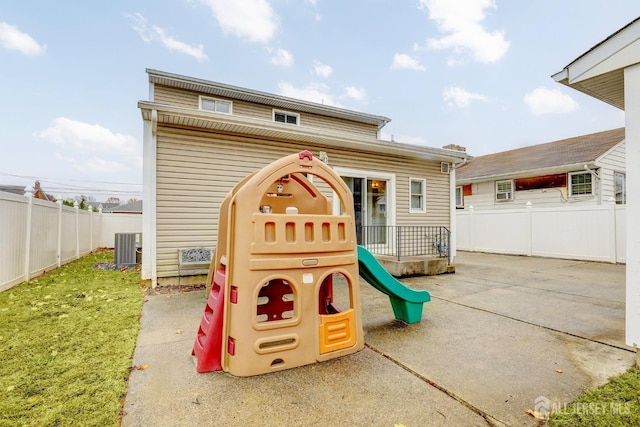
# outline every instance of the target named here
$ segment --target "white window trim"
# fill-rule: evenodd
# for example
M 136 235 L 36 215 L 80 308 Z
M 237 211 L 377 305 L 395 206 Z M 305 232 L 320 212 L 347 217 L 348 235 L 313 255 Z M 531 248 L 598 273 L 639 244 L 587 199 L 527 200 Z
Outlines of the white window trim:
M 200 95 L 199 98 L 199 109 L 203 111 L 211 112 L 220 114 L 231 115 L 233 114 L 233 102 L 230 100 L 212 97 L 204 96 Z M 221 112 L 212 110 L 204 109 L 202 106 L 202 102 L 203 100 L 228 103 L 229 105 L 229 112 Z
M 295 112 L 273 109 L 272 112 L 272 118 L 273 122 L 288 125 L 293 125 L 290 123 L 284 122 L 276 122 L 275 117 L 276 113 L 283 114 L 296 117 L 296 124 L 293 126 L 299 126 L 300 124 L 300 114 Z
M 501 180 L 495 182 L 494 192 L 495 201 L 498 202 L 506 202 L 513 201 L 514 199 L 514 181 L 512 180 Z M 501 199 L 498 198 L 498 185 L 505 182 L 509 182 L 511 186 L 511 189 L 509 198 Z M 499 193 L 505 193 L 503 191 Z
M 578 171 L 576 172 L 572 172 L 568 173 L 567 188 L 568 186 L 568 196 L 573 198 L 586 197 L 591 197 L 595 195 L 595 177 L 592 172 L 584 171 Z M 584 175 L 587 174 L 591 175 L 591 193 L 579 194 L 574 195 L 573 193 L 572 176 L 577 175 Z
M 417 178 L 409 177 L 409 213 L 426 213 L 426 178 Z M 421 182 L 422 192 L 421 197 L 421 207 L 418 209 L 412 207 L 411 199 L 414 194 L 412 192 L 412 184 L 414 181 Z
M 626 176 L 626 172 L 621 171 L 617 170 L 614 170 L 613 177 L 613 187 L 614 189 L 613 194 L 614 192 L 613 197 L 616 198 L 616 176 L 621 174 L 624 178 L 624 186 L 622 190 L 622 202 L 619 204 L 626 204 L 627 202 L 627 193 Z
M 464 191 L 462 186 L 456 186 L 454 191 L 455 191 L 454 197 L 455 199 L 455 204 L 456 208 L 464 208 Z M 458 204 L 458 199 L 457 195 L 458 189 L 460 192 L 460 204 Z

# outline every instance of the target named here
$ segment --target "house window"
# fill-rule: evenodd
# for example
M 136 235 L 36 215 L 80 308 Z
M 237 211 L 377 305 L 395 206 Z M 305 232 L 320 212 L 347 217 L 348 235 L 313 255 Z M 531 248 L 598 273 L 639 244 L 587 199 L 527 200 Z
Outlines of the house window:
M 496 181 L 496 201 L 513 201 L 513 180 L 504 180 L 502 181 Z
M 576 196 L 593 195 L 593 189 L 592 174 L 589 172 L 579 172 L 577 173 L 570 173 L 569 176 L 570 185 L 569 186 L 569 196 Z
M 212 111 L 220 113 L 228 114 L 232 114 L 232 102 L 230 101 L 213 98 L 204 97 L 200 96 L 200 110 Z
M 616 204 L 626 204 L 626 177 L 625 173 L 619 172 L 614 172 L 615 197 Z
M 462 186 L 458 186 L 457 188 L 456 186 L 455 198 L 456 208 L 462 208 L 464 207 L 463 188 Z
M 417 178 L 410 178 L 410 213 L 426 213 L 426 180 Z
M 273 121 L 278 122 L 289 124 L 298 125 L 299 123 L 299 114 L 295 113 L 281 111 L 273 110 Z

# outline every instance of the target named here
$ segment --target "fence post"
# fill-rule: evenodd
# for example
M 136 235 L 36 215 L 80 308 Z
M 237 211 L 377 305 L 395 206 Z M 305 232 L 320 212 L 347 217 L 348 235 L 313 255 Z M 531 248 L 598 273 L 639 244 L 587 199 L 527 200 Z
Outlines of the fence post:
M 609 207 L 609 220 L 610 242 L 609 257 L 611 263 L 617 263 L 617 234 L 616 211 L 616 201 L 614 197 L 610 197 L 608 201 Z
M 78 201 L 74 202 L 75 216 L 75 222 L 76 244 L 76 259 L 79 259 L 80 255 L 80 244 L 79 239 L 80 241 L 79 234 L 79 206 Z
M 32 219 L 33 201 L 34 191 L 32 187 L 28 186 L 24 188 L 25 194 L 28 199 L 27 217 L 26 226 L 25 258 L 24 259 L 24 270 L 25 282 L 29 282 L 30 278 L 30 253 L 31 239 Z
M 89 204 L 88 208 L 89 214 L 89 226 L 90 244 L 89 248 L 91 252 L 92 251 L 94 250 L 93 243 L 93 234 L 94 230 L 93 217 L 93 207 Z
M 532 256 L 532 203 L 529 201 L 527 201 L 526 206 L 526 217 L 525 221 L 526 237 L 526 252 L 527 256 Z
M 470 205 L 469 208 L 469 240 L 468 238 L 469 244 L 469 251 L 473 252 L 475 250 L 474 245 L 474 237 L 475 233 L 474 220 L 474 209 L 473 205 Z
M 99 228 L 98 243 L 98 247 L 102 247 L 103 245 L 103 225 L 104 221 L 103 216 L 102 205 L 100 204 L 98 208 L 99 218 Z
M 58 225 L 57 248 L 57 266 L 60 267 L 62 266 L 61 259 L 62 254 L 61 252 L 62 248 L 61 244 L 62 238 L 62 207 L 63 205 L 62 200 L 62 196 L 58 196 L 56 203 L 58 204 Z

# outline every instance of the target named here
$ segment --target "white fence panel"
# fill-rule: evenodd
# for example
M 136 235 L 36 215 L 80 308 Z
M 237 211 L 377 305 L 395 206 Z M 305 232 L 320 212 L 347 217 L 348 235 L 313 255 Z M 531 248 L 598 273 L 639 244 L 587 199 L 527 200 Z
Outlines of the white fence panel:
M 91 215 L 93 214 L 88 211 L 82 210 L 78 210 L 78 230 L 85 230 L 79 233 L 78 240 L 78 244 L 79 256 L 83 256 L 91 252 L 92 249 L 91 244 Z
M 25 258 L 27 231 L 27 222 L 28 200 L 26 197 L 0 192 L 0 291 L 19 283 L 24 280 L 25 265 Z
M 527 239 L 527 229 L 526 225 L 527 217 L 527 212 L 522 210 L 504 210 L 490 213 L 486 211 L 475 212 L 472 217 L 471 224 L 474 231 L 471 240 L 476 250 L 488 252 L 493 250 L 508 254 L 519 254 L 523 255 L 527 254 L 526 237 Z
M 61 264 L 65 264 L 76 258 L 77 240 L 75 209 L 67 206 L 62 206 L 62 221 L 61 244 L 61 252 L 60 254 Z
M 597 261 L 611 261 L 611 245 L 615 236 L 610 227 L 610 215 L 612 211 L 608 206 L 595 206 L 589 207 L 554 209 L 534 209 L 532 216 L 532 255 Z
M 58 216 L 59 206 L 45 201 L 34 199 L 31 216 L 30 244 L 29 261 L 29 273 L 31 276 L 39 274 L 46 270 L 50 270 L 57 267 Z
M 116 233 L 140 233 L 142 229 L 142 215 L 130 214 L 105 213 L 101 215 L 101 228 L 100 247 L 113 248 L 114 246 Z
M 100 247 L 114 247 L 115 233 L 142 233 L 142 214 L 106 214 L 91 212 L 29 197 L 0 192 L 0 259 L 0 292 L 43 272 L 67 263 Z
M 579 207 L 535 208 L 499 210 L 484 210 L 476 211 L 472 208 L 457 211 L 457 249 L 462 250 L 509 254 L 515 254 L 609 262 L 626 262 L 626 207 L 608 203 L 607 205 Z

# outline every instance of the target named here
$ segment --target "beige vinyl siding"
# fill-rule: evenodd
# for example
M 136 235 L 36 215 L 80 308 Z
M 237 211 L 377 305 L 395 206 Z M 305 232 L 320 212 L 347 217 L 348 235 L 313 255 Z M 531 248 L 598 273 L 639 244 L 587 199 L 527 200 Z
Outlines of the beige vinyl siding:
M 162 104 L 179 106 L 181 107 L 197 109 L 199 108 L 199 97 L 197 93 L 181 89 L 168 87 L 156 84 L 154 86 L 154 102 Z
M 330 130 L 336 132 L 340 132 L 347 133 L 356 137 L 377 138 L 377 126 L 341 119 L 326 117 L 318 115 L 290 110 L 285 110 L 300 114 L 300 122 L 299 126 L 321 130 Z M 157 85 L 154 87 L 154 101 L 163 104 L 195 109 L 199 109 L 199 93 L 186 90 Z M 274 108 L 270 106 L 257 104 L 202 94 L 204 96 L 228 100 L 233 103 L 232 111 L 234 116 L 243 117 L 268 121 L 273 121 L 273 112 Z
M 306 149 L 317 155 L 322 151 L 328 152 L 329 166 L 396 174 L 396 207 L 397 224 L 449 225 L 449 175 L 440 173 L 440 163 L 414 160 L 402 157 L 384 156 L 312 145 L 277 141 L 259 140 L 163 126 L 158 126 L 157 137 L 157 266 L 159 278 L 177 276 L 177 254 L 179 248 L 204 246 L 215 247 L 217 236 L 218 212 L 221 202 L 234 185 L 249 174 L 282 157 Z M 427 214 L 409 214 L 409 177 L 426 178 Z
M 597 166 L 601 167 L 600 173 L 602 193 L 602 203 L 607 203 L 610 197 L 615 197 L 615 187 L 614 172 L 626 173 L 626 142 L 623 141 L 605 155 L 598 161 Z

